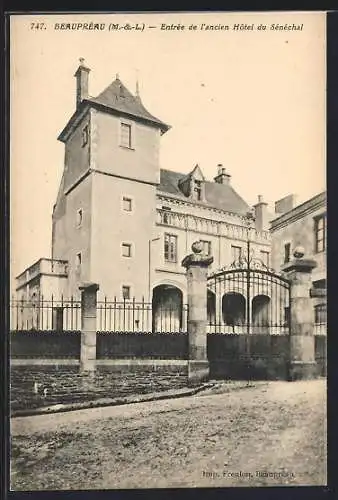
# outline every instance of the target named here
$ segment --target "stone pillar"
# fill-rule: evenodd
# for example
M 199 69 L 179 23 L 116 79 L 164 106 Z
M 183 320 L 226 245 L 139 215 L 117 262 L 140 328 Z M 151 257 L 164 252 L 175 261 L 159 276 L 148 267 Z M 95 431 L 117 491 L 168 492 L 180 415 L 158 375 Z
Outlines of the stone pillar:
M 200 242 L 195 242 L 192 246 L 193 253 L 185 257 L 182 262 L 182 266 L 186 268 L 188 304 L 188 325 L 189 349 L 188 372 L 188 385 L 196 385 L 209 379 L 209 364 L 207 356 L 207 274 L 209 265 L 213 262 L 213 257 L 205 255 L 202 251 L 203 247 Z
M 291 283 L 290 294 L 290 351 L 289 380 L 306 379 L 313 378 L 316 373 L 315 349 L 314 340 L 314 311 L 313 302 L 310 295 L 310 291 L 312 283 L 311 277 L 312 271 L 317 265 L 313 259 L 304 259 L 304 249 L 301 247 L 297 247 L 294 252 L 294 260 L 284 265 L 282 269 L 286 274 Z
M 80 373 L 89 372 L 94 372 L 96 363 L 96 330 L 97 308 L 97 292 L 99 289 L 99 285 L 94 283 L 85 283 L 79 286 L 81 292 L 81 343 L 80 366 Z

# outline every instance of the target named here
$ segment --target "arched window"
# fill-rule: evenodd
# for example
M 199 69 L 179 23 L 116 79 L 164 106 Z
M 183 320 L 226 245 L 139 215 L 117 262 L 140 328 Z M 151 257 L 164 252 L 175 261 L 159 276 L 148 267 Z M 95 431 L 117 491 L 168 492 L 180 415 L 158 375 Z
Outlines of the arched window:
M 271 302 L 269 297 L 265 295 L 258 295 L 253 298 L 252 303 L 252 326 L 257 327 L 265 328 L 270 326 L 270 306 Z
M 182 330 L 183 322 L 183 295 L 181 290 L 174 286 L 165 284 L 154 287 L 153 291 L 152 304 L 152 332 L 178 332 Z
M 223 320 L 225 324 L 233 327 L 237 325 L 245 325 L 245 318 L 246 302 L 245 298 L 242 294 L 234 292 L 229 293 L 224 294 L 222 301 L 222 310 Z

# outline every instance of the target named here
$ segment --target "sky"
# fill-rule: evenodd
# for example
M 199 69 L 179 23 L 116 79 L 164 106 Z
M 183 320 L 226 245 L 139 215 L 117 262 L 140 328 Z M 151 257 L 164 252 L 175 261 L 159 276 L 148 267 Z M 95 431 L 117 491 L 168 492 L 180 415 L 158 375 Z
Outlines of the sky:
M 160 167 L 187 173 L 198 163 L 207 179 L 212 180 L 216 173 L 218 163 L 222 163 L 230 174 L 233 187 L 252 206 L 260 193 L 269 204 L 291 193 L 296 194 L 299 203 L 324 190 L 326 166 L 325 61 L 325 14 L 320 12 L 304 13 L 203 13 L 143 14 L 72 14 L 11 16 L 10 73 L 10 143 L 11 279 L 41 257 L 51 257 L 51 215 L 63 169 L 64 147 L 57 137 L 75 110 L 75 73 L 81 56 L 91 69 L 89 76 L 89 95 L 96 96 L 113 81 L 117 73 L 124 84 L 133 92 L 138 78 L 142 101 L 149 112 L 172 126 L 161 139 Z M 104 24 L 104 30 L 55 30 L 55 25 L 62 23 L 92 23 Z M 143 31 L 122 29 L 109 31 L 109 23 L 145 25 Z M 299 31 L 271 30 L 271 24 L 304 25 Z M 228 30 L 201 30 L 201 24 L 230 26 Z M 184 26 L 183 30 L 161 28 L 162 24 Z M 233 29 L 236 24 L 244 24 L 254 29 Z M 197 25 L 196 30 L 188 30 L 191 24 Z M 259 24 L 267 25 L 265 30 L 258 29 Z

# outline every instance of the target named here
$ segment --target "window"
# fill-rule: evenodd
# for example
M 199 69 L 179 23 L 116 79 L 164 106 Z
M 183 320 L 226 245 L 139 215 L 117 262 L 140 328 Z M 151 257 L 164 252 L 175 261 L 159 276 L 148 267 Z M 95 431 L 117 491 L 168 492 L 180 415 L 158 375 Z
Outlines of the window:
M 87 124 L 83 129 L 82 132 L 82 147 L 83 147 L 88 143 L 89 137 L 89 128 Z
M 162 216 L 162 221 L 160 221 L 164 224 L 170 224 L 171 219 L 170 214 L 171 208 L 170 207 L 162 206 L 162 211 L 163 209 Z
M 211 255 L 211 242 L 209 241 L 204 240 L 200 240 L 203 246 L 203 252 L 207 255 Z
M 232 244 L 231 248 L 231 252 L 232 258 L 233 261 L 237 261 L 240 260 L 242 253 L 242 248 L 238 246 L 233 246 Z
M 79 272 L 81 271 L 82 258 L 82 254 L 81 253 L 77 253 L 76 256 L 76 271 Z
M 123 285 L 122 288 L 122 293 L 123 299 L 130 299 L 130 286 Z
M 77 227 L 81 227 L 83 218 L 83 211 L 84 210 L 81 209 L 77 210 L 76 225 Z
M 291 245 L 290 243 L 286 243 L 284 246 L 284 263 L 288 263 L 290 261 Z
M 315 252 L 317 253 L 322 252 L 326 250 L 326 215 L 324 214 L 314 219 L 315 225 Z
M 132 210 L 132 199 L 127 197 L 123 197 L 123 210 L 129 212 L 133 211 Z
M 202 192 L 201 181 L 197 181 L 196 179 L 195 184 L 194 190 L 195 198 L 196 200 L 201 201 L 202 197 Z
M 126 148 L 130 148 L 132 147 L 131 142 L 131 132 L 132 128 L 131 124 L 123 123 L 121 123 L 121 146 L 128 147 Z
M 177 236 L 171 234 L 165 233 L 164 242 L 164 251 L 165 261 L 168 262 L 177 262 Z
M 323 304 L 319 304 L 314 307 L 315 313 L 315 323 L 318 324 L 325 324 L 327 321 L 327 308 L 325 303 Z
M 127 257 L 131 257 L 131 244 L 127 243 L 122 243 L 122 256 Z
M 265 251 L 261 251 L 260 253 L 261 257 L 261 260 L 266 267 L 268 268 L 269 266 L 269 259 L 270 257 L 269 252 Z

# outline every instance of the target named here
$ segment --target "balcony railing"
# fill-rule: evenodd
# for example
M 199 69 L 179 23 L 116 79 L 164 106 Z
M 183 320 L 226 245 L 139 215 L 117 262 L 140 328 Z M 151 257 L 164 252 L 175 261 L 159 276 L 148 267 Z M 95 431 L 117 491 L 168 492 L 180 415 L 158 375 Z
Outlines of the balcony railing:
M 201 217 L 162 209 L 157 209 L 157 224 L 172 226 L 184 229 L 224 236 L 235 239 L 247 240 L 247 229 L 243 224 L 243 226 L 220 221 L 216 221 Z M 269 231 L 263 231 L 259 232 L 255 230 L 250 232 L 251 241 L 262 242 L 270 242 L 270 235 Z
M 17 277 L 17 289 L 24 285 L 30 281 L 34 278 L 41 274 L 45 274 L 59 276 L 67 276 L 68 272 L 68 262 L 64 260 L 41 258 Z

